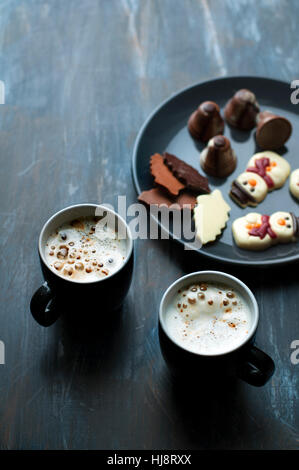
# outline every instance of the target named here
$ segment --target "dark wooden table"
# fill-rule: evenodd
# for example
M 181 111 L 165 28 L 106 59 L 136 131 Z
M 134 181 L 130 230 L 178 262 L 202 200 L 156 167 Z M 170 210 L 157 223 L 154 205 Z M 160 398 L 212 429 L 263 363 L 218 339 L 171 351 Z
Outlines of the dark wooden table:
M 39 231 L 49 216 L 65 206 L 82 202 L 116 203 L 118 195 L 126 195 L 128 203 L 136 201 L 130 170 L 133 144 L 139 128 L 152 109 L 175 91 L 193 83 L 221 76 L 245 74 L 273 77 L 290 81 L 297 78 L 299 49 L 297 25 L 299 6 L 295 0 L 237 2 L 209 0 L 7 0 L 0 5 L 0 78 L 6 86 L 6 104 L 0 106 L 1 204 L 1 296 L 0 339 L 5 343 L 6 363 L 0 366 L 0 444 L 3 449 L 277 449 L 298 449 L 299 433 L 298 366 L 290 364 L 291 342 L 299 337 L 299 316 L 298 266 L 268 271 L 240 271 L 228 266 L 214 265 L 199 256 L 188 262 L 177 244 L 166 241 L 140 240 L 135 244 L 136 262 L 134 280 L 120 319 L 111 331 L 81 329 L 66 326 L 63 320 L 47 329 L 37 325 L 29 311 L 30 298 L 42 281 L 36 248 Z M 277 371 L 270 383 L 259 390 L 240 382 L 210 390 L 199 375 L 199 386 L 192 389 L 173 383 L 160 352 L 157 331 L 158 304 L 165 288 L 183 273 L 213 266 L 238 275 L 253 288 L 261 305 L 261 319 L 257 343 L 275 359 Z M 102 315 L 99 306 L 93 314 Z

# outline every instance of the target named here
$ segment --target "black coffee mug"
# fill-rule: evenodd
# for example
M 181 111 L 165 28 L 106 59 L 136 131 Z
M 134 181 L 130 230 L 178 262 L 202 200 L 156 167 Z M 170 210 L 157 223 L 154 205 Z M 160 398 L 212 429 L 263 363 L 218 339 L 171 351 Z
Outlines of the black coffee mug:
M 215 271 L 202 271 L 189 274 L 177 280 L 166 290 L 161 301 L 159 313 L 159 339 L 163 356 L 172 373 L 177 377 L 190 380 L 199 378 L 205 381 L 210 378 L 216 380 L 225 376 L 237 377 L 254 386 L 262 386 L 270 379 L 274 372 L 275 368 L 274 362 L 267 354 L 256 347 L 254 343 L 259 320 L 259 310 L 257 302 L 252 292 L 242 281 L 226 273 Z M 192 352 L 183 346 L 171 336 L 166 326 L 165 317 L 168 306 L 173 302 L 174 297 L 178 290 L 193 284 L 203 283 L 210 282 L 226 285 L 240 293 L 248 305 L 252 316 L 252 322 L 246 338 L 233 348 L 224 353 L 212 354 L 207 354 Z
M 38 245 L 38 251 L 42 270 L 45 281 L 43 285 L 34 293 L 30 303 L 31 313 L 38 323 L 44 326 L 49 326 L 57 320 L 63 310 L 61 307 L 64 304 L 78 305 L 92 303 L 97 305 L 99 314 L 114 311 L 120 308 L 129 290 L 133 274 L 134 254 L 132 235 L 130 229 L 122 217 L 118 214 L 104 206 L 93 204 L 80 204 L 65 208 L 52 216 L 45 224 L 40 233 Z M 127 247 L 125 260 L 118 270 L 109 276 L 90 282 L 81 282 L 74 280 L 64 278 L 57 273 L 54 269 L 47 264 L 45 254 L 45 248 L 48 237 L 61 225 L 81 217 L 92 217 L 99 214 L 104 217 L 108 215 L 110 221 L 113 221 L 113 226 L 118 232 L 122 231 L 125 235 Z

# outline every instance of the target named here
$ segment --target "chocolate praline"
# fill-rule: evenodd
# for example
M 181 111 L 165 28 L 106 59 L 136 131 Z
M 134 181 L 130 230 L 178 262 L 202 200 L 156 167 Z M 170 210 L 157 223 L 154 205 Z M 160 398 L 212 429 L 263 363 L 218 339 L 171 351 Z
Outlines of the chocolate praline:
M 273 150 L 282 147 L 289 138 L 292 132 L 292 126 L 289 120 L 284 117 L 280 116 L 268 111 L 265 111 L 258 114 L 256 120 L 257 123 L 256 140 L 260 148 L 267 150 Z
M 191 135 L 194 139 L 199 140 L 206 142 L 211 139 L 214 135 L 222 134 L 224 130 L 224 121 L 220 114 L 220 109 L 216 102 L 210 101 L 206 101 L 201 103 L 197 110 L 192 113 L 188 121 L 188 128 Z
M 235 169 L 237 160 L 236 155 L 234 151 L 231 147 L 230 141 L 225 136 L 219 135 L 214 137 L 209 141 L 208 145 L 201 153 L 200 158 L 200 162 L 201 166 L 206 173 L 212 176 L 223 178 L 231 174 Z
M 242 130 L 249 130 L 256 126 L 256 117 L 259 112 L 259 106 L 255 94 L 251 91 L 247 89 L 242 89 L 237 91 L 233 97 L 228 101 L 225 107 L 224 114 L 226 121 L 232 126 L 238 128 Z

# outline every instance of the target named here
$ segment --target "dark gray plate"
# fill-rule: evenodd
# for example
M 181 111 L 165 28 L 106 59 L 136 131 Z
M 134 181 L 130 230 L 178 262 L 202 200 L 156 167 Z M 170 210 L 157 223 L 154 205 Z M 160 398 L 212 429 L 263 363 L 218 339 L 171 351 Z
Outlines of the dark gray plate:
M 132 168 L 134 183 L 138 193 L 153 187 L 153 180 L 149 170 L 149 157 L 156 152 L 161 153 L 165 151 L 172 153 L 190 164 L 203 173 L 199 165 L 199 153 L 203 146 L 195 142 L 189 135 L 186 124 L 189 116 L 203 100 L 212 100 L 217 102 L 222 109 L 229 98 L 240 88 L 247 88 L 253 91 L 256 95 L 262 110 L 269 110 L 287 117 L 293 125 L 293 132 L 291 137 L 284 148 L 277 150 L 279 154 L 287 158 L 292 169 L 299 168 L 299 105 L 293 105 L 290 100 L 291 91 L 290 84 L 276 80 L 256 77 L 233 77 L 218 79 L 198 84 L 181 91 L 162 103 L 149 117 L 142 127 L 136 139 L 133 156 Z M 219 238 L 213 243 L 205 246 L 200 249 L 201 254 L 220 261 L 244 265 L 273 265 L 291 262 L 299 259 L 299 243 L 294 243 L 274 246 L 267 250 L 260 252 L 252 252 L 240 249 L 235 244 L 232 237 L 231 227 L 233 220 L 249 212 L 254 211 L 269 214 L 279 210 L 290 211 L 299 216 L 299 205 L 289 192 L 289 180 L 284 187 L 267 195 L 266 199 L 256 208 L 241 209 L 228 196 L 232 180 L 244 170 L 250 157 L 258 151 L 255 140 L 255 130 L 248 132 L 235 130 L 226 125 L 224 134 L 229 138 L 238 158 L 238 164 L 235 172 L 225 180 L 219 180 L 209 177 L 211 189 L 219 188 L 232 209 L 227 227 Z M 185 239 L 177 240 L 184 244 Z M 173 236 L 171 228 L 168 235 Z

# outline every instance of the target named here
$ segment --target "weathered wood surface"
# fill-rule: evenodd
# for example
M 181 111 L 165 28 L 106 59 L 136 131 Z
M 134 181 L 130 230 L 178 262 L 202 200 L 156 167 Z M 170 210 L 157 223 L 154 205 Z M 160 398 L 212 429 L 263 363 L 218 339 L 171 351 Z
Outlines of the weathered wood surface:
M 298 272 L 294 267 L 265 273 L 239 272 L 229 267 L 215 266 L 241 276 L 254 290 L 261 305 L 261 322 L 257 338 L 259 344 L 275 358 L 277 372 L 271 383 L 259 390 L 241 383 L 205 394 L 206 383 L 192 391 L 174 386 L 160 354 L 157 332 L 158 305 L 163 291 L 174 280 L 195 267 L 184 261 L 184 254 L 176 244 L 165 241 L 140 241 L 136 243 L 136 265 L 134 281 L 120 320 L 112 332 L 94 331 L 92 335 L 67 328 L 62 320 L 47 330 L 36 324 L 29 312 L 30 297 L 42 280 L 36 247 L 38 234 L 42 225 L 52 213 L 70 204 L 84 202 L 116 202 L 117 195 L 127 195 L 128 203 L 136 200 L 130 172 L 133 143 L 140 126 L 153 108 L 174 92 L 192 83 L 221 76 L 244 74 L 274 77 L 289 81 L 298 77 L 298 1 L 139 0 L 2 0 L 0 7 L 0 78 L 6 85 L 6 104 L 0 107 L 1 293 L 0 338 L 6 346 L 6 365 L 0 365 L 0 444 L 3 449 L 118 449 L 257 448 L 299 448 L 298 367 L 290 363 L 290 343 L 299 337 L 298 305 Z M 211 263 L 196 259 L 196 269 L 211 267 Z

